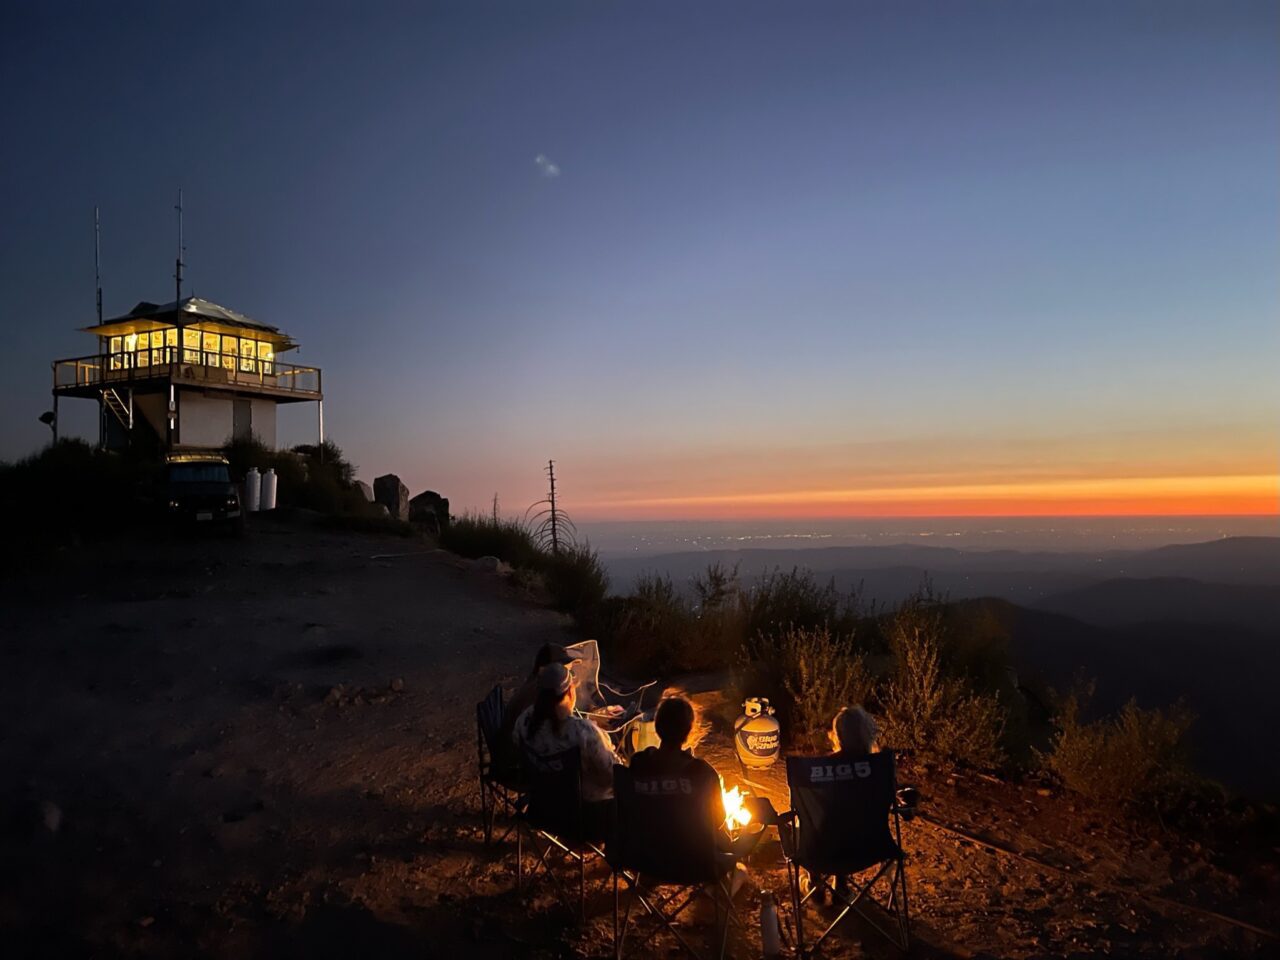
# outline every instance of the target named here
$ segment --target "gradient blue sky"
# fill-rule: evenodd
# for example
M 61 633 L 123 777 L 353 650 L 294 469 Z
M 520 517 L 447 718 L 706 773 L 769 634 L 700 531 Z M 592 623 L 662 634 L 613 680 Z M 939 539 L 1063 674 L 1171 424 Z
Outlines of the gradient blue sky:
M 464 506 L 485 504 L 495 491 L 513 512 L 539 496 L 543 461 L 558 459 L 569 507 L 597 517 L 878 512 L 982 512 L 943 506 L 992 503 L 991 512 L 1048 512 L 1056 490 L 1071 504 L 1146 502 L 1145 490 L 1247 491 L 1254 505 L 1278 488 L 1280 404 L 1280 4 L 1266 3 L 466 3 L 452 4 L 6 4 L 0 14 L 0 208 L 1 458 L 20 457 L 45 441 L 50 359 L 89 352 L 93 309 L 92 206 L 102 206 L 106 313 L 171 296 L 175 189 L 186 189 L 188 290 L 288 330 L 325 373 L 327 430 L 369 477 L 391 470 Z M 282 417 L 285 439 L 309 440 L 314 413 L 301 407 Z M 66 424 L 89 435 L 93 404 L 70 401 Z

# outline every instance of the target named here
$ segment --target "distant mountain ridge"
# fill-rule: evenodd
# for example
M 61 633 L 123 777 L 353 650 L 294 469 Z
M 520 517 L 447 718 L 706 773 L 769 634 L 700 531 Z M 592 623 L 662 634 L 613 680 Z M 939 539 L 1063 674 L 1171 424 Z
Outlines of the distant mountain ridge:
M 745 584 L 772 569 L 808 568 L 822 579 L 832 578 L 842 590 L 860 589 L 864 598 L 892 606 L 930 580 L 934 589 L 955 599 L 996 595 L 1028 606 L 1069 595 L 1111 579 L 1180 578 L 1221 585 L 1280 586 L 1280 537 L 1240 537 L 1139 551 L 1063 552 L 977 551 L 918 545 L 834 547 L 807 549 L 766 549 L 715 550 L 608 559 L 606 563 L 616 592 L 627 593 L 639 575 L 654 572 L 669 576 L 678 586 L 686 587 L 712 563 L 737 567 Z M 1255 627 L 1262 621 L 1252 614 L 1234 620 Z M 1205 605 L 1230 608 L 1230 601 L 1221 599 Z M 1265 597 L 1248 601 L 1251 606 L 1267 602 Z

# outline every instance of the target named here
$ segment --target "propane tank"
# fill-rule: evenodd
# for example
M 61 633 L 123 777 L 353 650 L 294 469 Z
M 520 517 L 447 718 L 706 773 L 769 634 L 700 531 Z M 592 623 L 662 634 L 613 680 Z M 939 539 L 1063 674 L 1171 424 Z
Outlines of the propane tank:
M 780 725 L 774 715 L 774 711 L 767 698 L 749 698 L 744 702 L 743 713 L 734 724 L 735 744 L 740 762 L 747 768 L 767 768 L 775 762 L 780 752 Z
M 260 500 L 260 475 L 256 467 L 250 467 L 246 473 L 244 483 L 245 496 L 243 505 L 246 512 L 255 512 L 259 510 Z
M 277 476 L 273 468 L 268 468 L 261 476 L 261 492 L 259 508 L 263 511 L 270 511 L 276 509 L 277 487 Z
M 651 746 L 656 747 L 661 744 L 656 732 L 656 726 L 652 712 L 644 712 L 631 725 L 629 736 L 629 742 L 632 756 Z
M 782 949 L 779 919 L 775 898 L 771 891 L 762 891 L 761 896 L 760 927 L 763 957 L 768 958 L 774 958 L 781 955 Z

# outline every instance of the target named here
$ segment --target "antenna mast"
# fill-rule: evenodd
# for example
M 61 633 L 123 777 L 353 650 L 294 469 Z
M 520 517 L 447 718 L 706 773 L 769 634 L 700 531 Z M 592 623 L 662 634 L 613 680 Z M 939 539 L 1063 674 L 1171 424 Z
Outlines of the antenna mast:
M 103 320 L 103 302 L 100 275 L 100 230 L 99 209 L 96 205 L 94 209 L 95 241 L 95 277 L 97 321 L 100 326 Z
M 178 202 L 175 208 L 178 215 L 178 239 L 177 254 L 175 265 L 176 298 L 175 303 L 180 302 L 182 298 L 181 292 L 182 288 L 182 273 L 184 265 L 183 256 L 185 249 L 183 243 L 183 191 L 179 187 L 178 196 Z

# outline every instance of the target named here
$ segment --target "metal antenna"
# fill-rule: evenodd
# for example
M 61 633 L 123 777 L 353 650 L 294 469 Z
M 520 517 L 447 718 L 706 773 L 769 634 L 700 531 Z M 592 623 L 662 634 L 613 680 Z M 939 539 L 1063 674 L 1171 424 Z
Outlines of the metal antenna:
M 97 321 L 100 326 L 103 320 L 103 302 L 100 275 L 100 230 L 99 209 L 96 205 L 94 209 L 95 233 L 95 277 Z
M 178 196 L 178 202 L 175 208 L 178 215 L 178 243 L 174 277 L 176 282 L 176 304 L 182 300 L 182 273 L 184 265 L 183 256 L 185 248 L 183 242 L 183 191 L 179 187 Z

